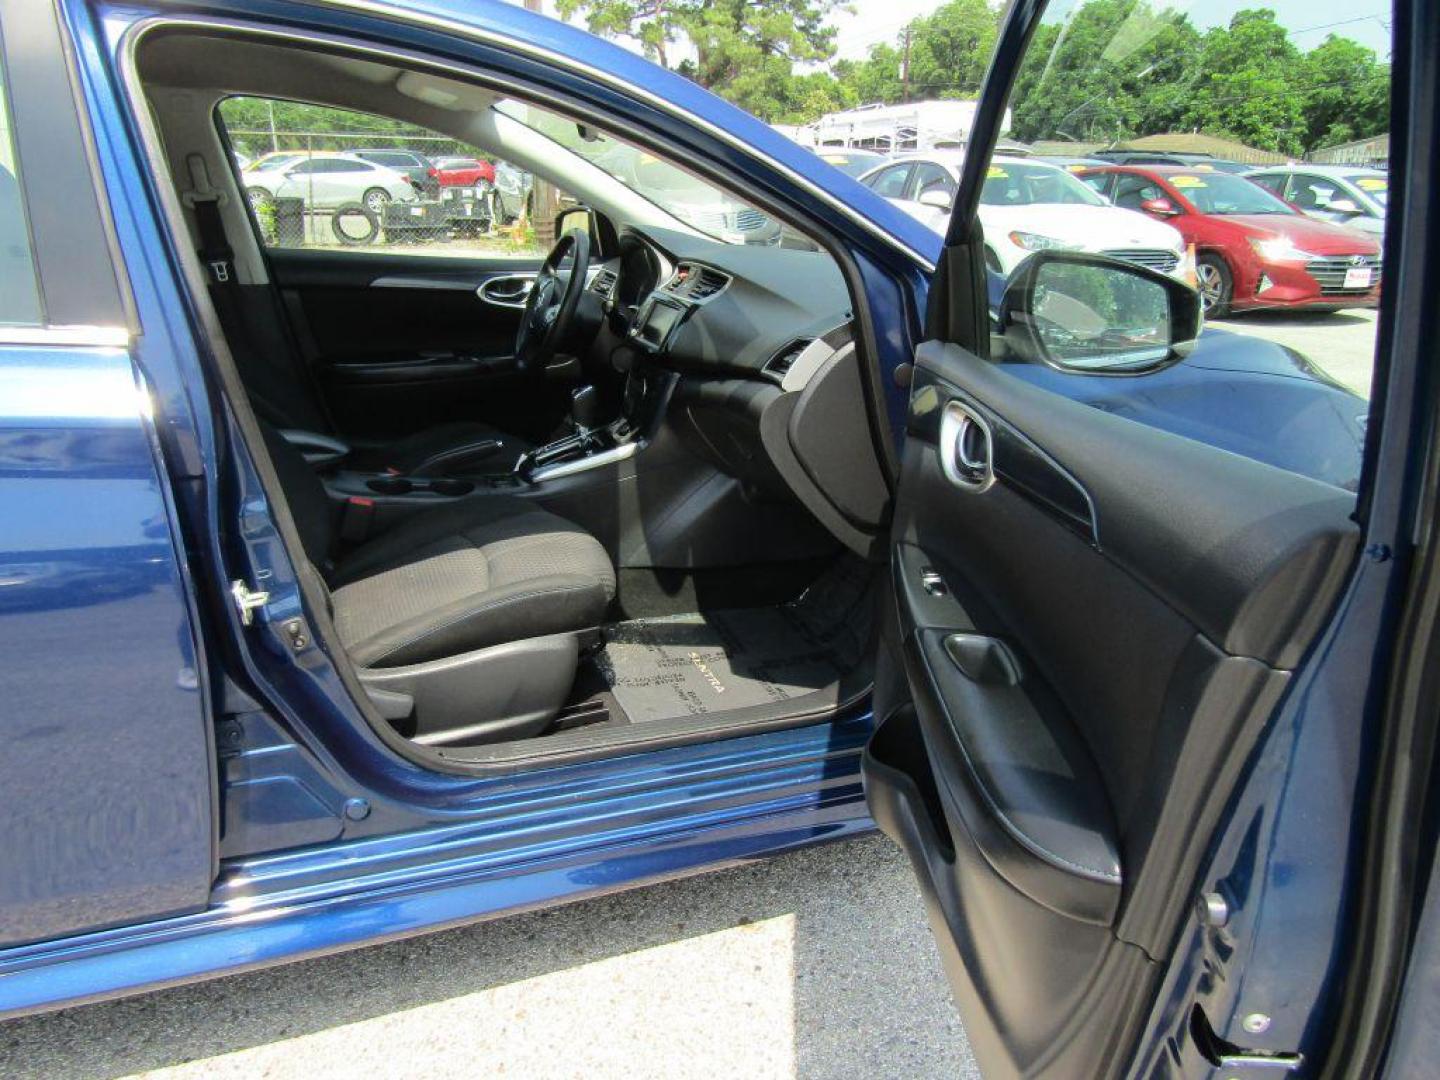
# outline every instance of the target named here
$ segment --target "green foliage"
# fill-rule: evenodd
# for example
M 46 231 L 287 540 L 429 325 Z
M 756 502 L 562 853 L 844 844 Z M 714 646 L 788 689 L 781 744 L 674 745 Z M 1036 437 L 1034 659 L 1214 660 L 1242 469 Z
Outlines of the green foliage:
M 1240 10 L 1227 25 L 1200 32 L 1180 8 L 1149 0 L 1089 0 L 1072 8 L 1069 19 L 1039 28 L 1012 95 L 1014 138 L 1115 141 L 1166 131 L 1201 131 L 1295 156 L 1323 146 L 1384 132 L 1388 127 L 1389 67 L 1362 45 L 1333 35 L 1306 54 L 1300 51 L 1269 9 Z M 906 97 L 905 46 L 908 29 L 910 100 L 977 97 L 994 46 L 1003 5 L 995 0 L 949 0 L 897 32 L 894 40 L 873 45 L 866 60 L 842 60 L 817 70 L 835 51 L 829 16 L 846 8 L 831 0 L 557 0 L 561 17 L 581 16 L 598 35 L 636 37 L 650 56 L 770 122 L 805 123 L 829 112 L 868 102 L 897 103 Z M 681 52 L 695 56 L 675 64 L 669 61 Z

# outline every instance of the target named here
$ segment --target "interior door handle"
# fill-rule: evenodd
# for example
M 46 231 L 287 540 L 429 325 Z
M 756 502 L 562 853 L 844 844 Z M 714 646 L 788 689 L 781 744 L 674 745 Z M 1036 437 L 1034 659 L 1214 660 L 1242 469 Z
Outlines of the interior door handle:
M 956 486 L 969 493 L 984 493 L 996 481 L 993 466 L 994 440 L 990 425 L 977 411 L 957 400 L 946 403 L 942 416 L 938 446 L 943 473 Z
M 523 308 L 534 285 L 535 274 L 510 275 L 488 279 L 478 287 L 477 294 L 483 301 L 500 306 L 519 308 Z

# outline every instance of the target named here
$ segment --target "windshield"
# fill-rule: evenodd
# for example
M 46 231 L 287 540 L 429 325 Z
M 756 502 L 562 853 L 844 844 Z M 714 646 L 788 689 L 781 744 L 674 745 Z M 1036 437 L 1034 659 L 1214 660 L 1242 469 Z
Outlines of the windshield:
M 1367 197 L 1383 208 L 1387 206 L 1388 190 L 1388 184 L 1387 177 L 1367 174 L 1347 176 L 1347 180 L 1357 188 Z
M 777 243 L 780 237 L 780 226 L 758 210 L 652 154 L 550 112 L 512 99 L 497 102 L 495 110 L 520 122 L 601 169 L 650 202 L 711 237 L 729 243 Z
M 1066 171 L 1049 165 L 996 162 L 990 166 L 981 193 L 981 203 L 987 205 L 1015 206 L 1037 204 L 1080 204 L 1098 206 L 1107 205 L 1106 200 Z
M 1259 214 L 1292 215 L 1296 212 L 1269 191 L 1246 179 L 1219 172 L 1203 173 L 1171 173 L 1166 178 L 1200 213 L 1216 215 Z

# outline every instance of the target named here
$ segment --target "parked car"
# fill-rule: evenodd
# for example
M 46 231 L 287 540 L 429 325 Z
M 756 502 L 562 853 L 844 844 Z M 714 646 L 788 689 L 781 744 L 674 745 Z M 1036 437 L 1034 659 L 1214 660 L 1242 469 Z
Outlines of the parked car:
M 530 209 L 530 198 L 533 187 L 533 178 L 531 174 L 502 160 L 495 167 L 495 187 L 499 213 L 502 223 L 507 224 L 517 220 Z
M 361 159 L 392 170 L 406 176 L 417 192 L 428 199 L 438 196 L 439 184 L 436 166 L 426 155 L 414 151 L 388 148 L 358 148 L 347 152 Z
M 1208 154 L 1189 152 L 1164 152 L 1102 149 L 1093 151 L 1091 156 L 1106 164 L 1112 164 L 1184 166 L 1196 171 L 1218 171 L 1237 174 L 1245 174 L 1253 169 L 1254 165 L 1216 157 Z
M 1440 333 L 1436 188 L 1419 168 L 1397 172 L 1396 230 L 1407 239 L 1376 321 L 1385 350 L 1359 450 L 1355 399 L 1238 335 L 1209 337 L 1196 291 L 1172 275 L 1091 252 L 1041 246 L 1001 281 L 983 274 L 981 197 L 988 182 L 1024 179 L 990 154 L 1027 48 L 1051 71 L 1043 4 L 1009 4 L 975 113 L 970 154 L 944 236 L 677 72 L 514 4 L 433 0 L 419 4 L 56 0 L 55 18 L 0 0 L 0 161 L 0 307 L 0 1015 L 12 1016 L 284 963 L 739 864 L 880 829 L 904 852 L 911 879 L 886 883 L 906 905 L 919 894 L 978 1069 L 992 1077 L 1426 1076 L 1434 1072 L 1436 677 L 1440 418 L 1432 348 Z M 468 253 L 272 246 L 228 160 L 218 102 L 301 92 L 309 104 L 426 124 L 505 159 L 576 196 L 550 249 Z M 1437 5 L 1401 0 L 1395 25 L 1397 160 L 1427 163 L 1440 151 Z M 810 236 L 816 251 L 786 250 L 684 221 L 664 169 L 612 173 L 623 146 L 684 172 L 689 206 L 748 208 Z M 1177 171 L 1215 189 L 1164 182 L 1217 218 L 1236 208 L 1213 172 Z M 893 1047 L 860 1032 L 854 1074 L 904 1073 Z M 887 937 L 819 943 L 841 961 L 858 948 L 909 963 Z M 1123 23 L 1089 44 L 1101 64 L 1138 40 Z M 1352 492 L 1323 453 L 1356 465 Z
M 1099 165 L 1108 164 L 1102 159 L 1093 157 L 1077 156 L 1043 155 L 1037 155 L 1028 159 L 1048 163 L 1065 169 L 1071 172 L 1076 172 Z
M 834 147 L 817 147 L 814 152 L 823 161 L 837 168 L 848 176 L 857 177 L 889 160 L 889 156 L 875 151 Z
M 1207 313 L 1217 318 L 1230 312 L 1261 308 L 1296 308 L 1331 311 L 1347 307 L 1374 307 L 1379 300 L 1382 269 L 1379 245 L 1371 238 L 1349 229 L 1310 219 L 1249 179 L 1173 166 L 1126 166 L 1091 170 L 1078 174 L 1084 182 L 1118 205 L 1172 224 L 1196 250 L 1196 272 Z
M 494 165 L 489 162 L 474 158 L 460 157 L 445 157 L 435 160 L 436 177 L 441 188 L 458 187 L 475 187 L 481 184 L 494 184 L 496 179 L 496 170 Z
M 986 233 L 985 259 L 990 269 L 1007 276 L 1036 251 L 1066 250 L 1098 252 L 1157 269 L 1184 280 L 1193 272 L 1182 236 L 1174 229 L 1129 210 L 1118 210 L 1065 170 L 1051 163 L 996 155 L 988 170 L 981 194 L 980 218 Z M 936 151 L 902 156 L 861 176 L 860 183 L 887 197 L 937 231 L 944 231 L 963 160 L 962 151 Z
M 308 154 L 301 151 L 274 151 L 268 152 L 249 162 L 240 166 L 243 171 L 261 172 L 275 170 L 300 161 L 306 158 Z
M 415 187 L 406 175 L 348 154 L 311 154 L 294 161 L 272 165 L 260 163 L 241 173 L 241 181 L 252 203 L 262 205 L 279 198 L 298 197 L 311 209 L 334 209 L 350 203 L 359 203 L 372 213 L 382 216 L 390 202 L 412 202 L 418 197 Z
M 1267 168 L 1245 174 L 1246 178 L 1262 186 L 1311 217 L 1356 229 L 1371 235 L 1383 244 L 1388 183 L 1388 174 L 1382 170 L 1334 165 L 1292 165 Z

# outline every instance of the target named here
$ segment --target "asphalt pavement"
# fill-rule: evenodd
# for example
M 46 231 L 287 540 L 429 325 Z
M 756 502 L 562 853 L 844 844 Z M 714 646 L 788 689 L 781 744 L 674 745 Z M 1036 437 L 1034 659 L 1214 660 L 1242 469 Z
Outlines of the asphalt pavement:
M 260 972 L 0 1024 L 0 1077 L 78 1080 L 132 1076 L 179 1078 L 533 1078 L 889 1078 L 962 1080 L 978 1075 L 950 999 L 908 864 L 888 840 L 874 836 L 801 851 L 761 863 Z
M 1373 367 L 1377 312 L 1373 310 L 1354 309 L 1330 312 L 1255 311 L 1212 321 L 1214 325 L 1236 333 L 1260 337 L 1289 347 L 1301 353 L 1339 382 L 1365 397 L 1369 397 Z

